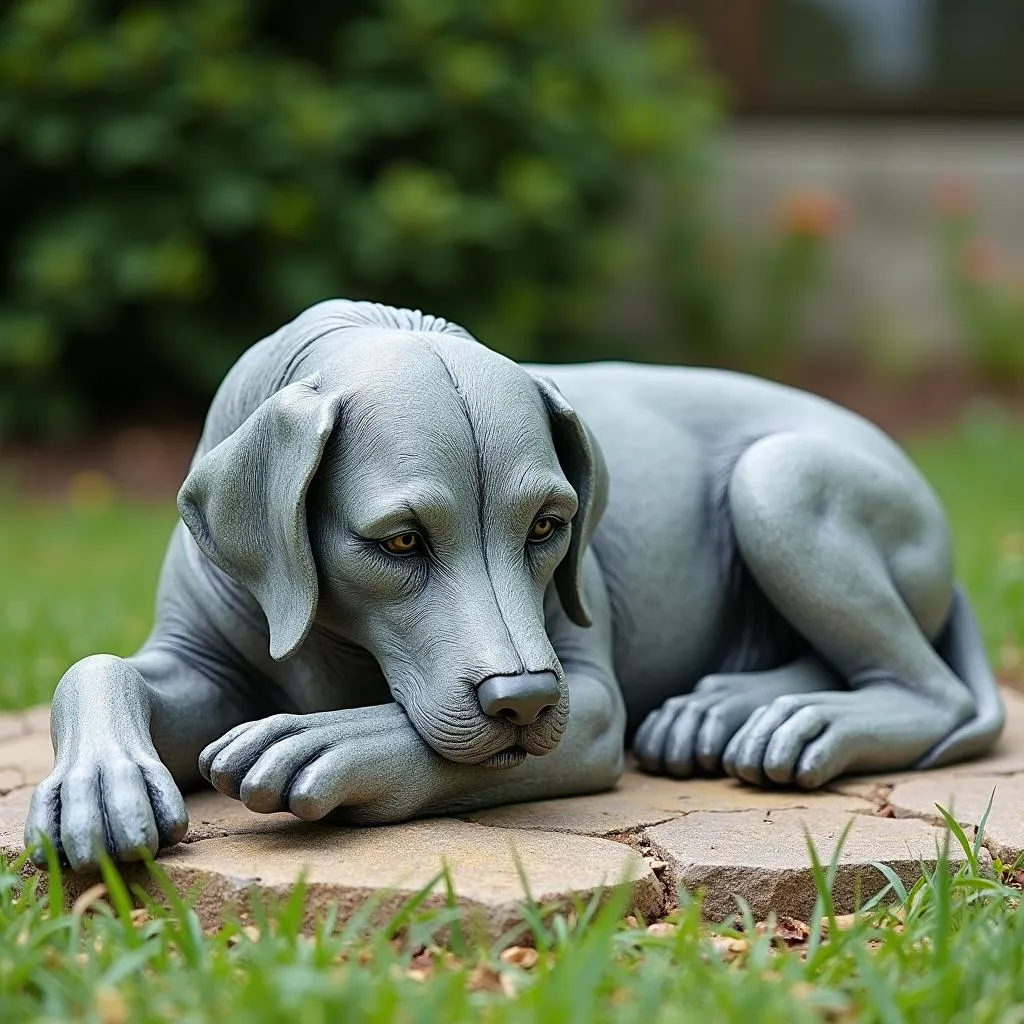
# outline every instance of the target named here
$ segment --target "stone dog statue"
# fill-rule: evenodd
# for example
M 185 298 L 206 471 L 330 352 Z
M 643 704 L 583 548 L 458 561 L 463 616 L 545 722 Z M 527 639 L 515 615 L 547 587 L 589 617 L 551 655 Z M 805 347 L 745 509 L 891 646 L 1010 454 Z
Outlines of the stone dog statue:
M 253 810 L 350 823 L 382 823 L 497 804 L 605 790 L 617 781 L 630 737 L 641 767 L 680 778 L 720 771 L 750 783 L 818 787 L 842 772 L 933 766 L 984 752 L 1003 727 L 1003 707 L 968 605 L 954 584 L 948 526 L 935 495 L 901 451 L 873 425 L 811 394 L 725 371 L 614 364 L 523 367 L 487 349 L 456 325 L 418 312 L 340 300 L 318 304 L 245 353 L 222 383 L 178 502 L 181 515 L 162 570 L 155 629 L 134 657 L 94 656 L 73 665 L 56 689 L 51 715 L 56 767 L 34 794 L 25 834 L 29 845 L 46 835 L 73 870 L 175 844 L 188 827 L 182 792 L 205 780 Z

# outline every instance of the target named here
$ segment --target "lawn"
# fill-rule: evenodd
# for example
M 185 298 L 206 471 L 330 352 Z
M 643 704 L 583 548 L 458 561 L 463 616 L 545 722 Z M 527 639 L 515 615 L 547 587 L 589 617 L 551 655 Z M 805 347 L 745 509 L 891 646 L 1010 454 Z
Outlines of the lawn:
M 316 936 L 299 936 L 297 907 L 254 908 L 254 926 L 230 925 L 205 935 L 185 905 L 136 910 L 111 873 L 106 896 L 65 914 L 55 899 L 24 888 L 16 865 L 0 868 L 0 1020 L 177 1021 L 462 1021 L 757 1021 L 968 1021 L 976 1023 L 1024 1021 L 1024 928 L 1015 873 L 1003 872 L 1004 885 L 971 865 L 953 880 L 941 869 L 913 893 L 891 890 L 882 904 L 856 921 L 828 921 L 827 882 L 822 878 L 821 922 L 813 920 L 806 936 L 793 926 L 723 933 L 700 924 L 697 906 L 687 904 L 671 921 L 650 931 L 611 907 L 604 914 L 582 907 L 571 916 L 532 911 L 531 950 L 465 938 L 455 914 L 410 908 L 391 928 L 364 933 L 357 922 L 343 931 L 327 922 Z M 46 700 L 65 666 L 89 652 L 131 652 L 147 633 L 159 564 L 174 517 L 173 507 L 133 507 L 105 501 L 101 491 L 66 508 L 0 500 L 0 707 L 19 707 Z M 1024 677 L 1019 653 L 1024 641 L 1024 430 L 981 419 L 950 436 L 917 440 L 910 449 L 947 503 L 960 554 L 960 573 L 976 605 L 990 649 L 1007 677 Z M 446 928 L 443 947 L 433 936 Z

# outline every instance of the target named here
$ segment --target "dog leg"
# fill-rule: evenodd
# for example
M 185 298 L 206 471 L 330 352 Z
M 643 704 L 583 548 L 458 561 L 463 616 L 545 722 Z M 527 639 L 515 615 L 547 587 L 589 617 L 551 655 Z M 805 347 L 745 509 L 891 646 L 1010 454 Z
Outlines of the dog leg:
M 152 852 L 181 841 L 189 823 L 181 790 L 198 782 L 197 757 L 206 742 L 247 716 L 226 698 L 224 689 L 166 647 L 147 647 L 129 660 L 103 654 L 87 658 L 69 668 L 56 689 L 51 710 L 51 733 L 55 754 L 55 768 L 33 793 L 25 830 L 26 846 L 35 847 L 32 860 L 42 868 L 47 864 L 38 842 L 45 836 L 74 871 L 95 867 L 103 853 L 117 860 L 136 860 L 142 847 Z
M 740 553 L 766 596 L 821 657 L 842 675 L 848 690 L 784 695 L 755 711 L 729 742 L 722 763 L 728 773 L 755 784 L 770 781 L 816 787 L 847 770 L 865 771 L 909 767 L 975 712 L 975 701 L 931 645 L 947 620 L 953 597 L 951 556 L 945 516 L 929 488 L 910 466 L 865 455 L 827 439 L 782 433 L 755 443 L 738 462 L 729 486 L 730 507 Z
M 709 774 L 722 772 L 722 756 L 730 740 L 755 710 L 784 695 L 803 694 L 840 689 L 843 681 L 811 654 L 779 668 L 768 671 L 705 676 L 692 693 L 671 698 L 648 715 L 636 733 L 633 746 L 640 767 L 649 772 L 683 778 L 691 777 L 699 771 Z
M 626 711 L 612 667 L 610 611 L 597 563 L 589 554 L 583 564 L 583 581 L 594 626 L 585 630 L 570 623 L 553 591 L 546 606 L 549 635 L 562 664 L 572 706 L 565 734 L 552 752 L 507 769 L 457 763 L 439 756 L 419 735 L 401 707 L 391 704 L 306 715 L 280 715 L 238 726 L 203 750 L 199 769 L 217 789 L 258 812 L 289 811 L 308 821 L 324 818 L 351 824 L 396 822 L 427 814 L 451 814 L 506 803 L 594 792 L 612 787 L 622 772 Z

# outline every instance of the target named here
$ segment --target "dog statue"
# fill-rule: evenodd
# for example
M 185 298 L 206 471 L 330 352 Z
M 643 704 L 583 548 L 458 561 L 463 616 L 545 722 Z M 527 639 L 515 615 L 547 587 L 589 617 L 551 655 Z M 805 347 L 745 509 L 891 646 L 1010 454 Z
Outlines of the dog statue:
M 25 833 L 39 864 L 44 835 L 74 870 L 176 844 L 188 828 L 183 792 L 206 781 L 253 810 L 364 824 L 605 790 L 617 782 L 630 738 L 642 769 L 679 778 L 723 772 L 746 782 L 818 787 L 841 773 L 934 766 L 987 751 L 1003 726 L 1003 707 L 968 604 L 954 583 L 949 530 L 937 498 L 903 453 L 876 427 L 820 397 L 730 372 L 611 363 L 540 367 L 515 364 L 439 317 L 367 303 L 338 300 L 318 304 L 246 352 L 220 386 L 178 502 L 181 515 L 161 572 L 155 629 L 137 655 L 87 657 L 63 675 L 51 706 L 55 769 L 34 793 Z

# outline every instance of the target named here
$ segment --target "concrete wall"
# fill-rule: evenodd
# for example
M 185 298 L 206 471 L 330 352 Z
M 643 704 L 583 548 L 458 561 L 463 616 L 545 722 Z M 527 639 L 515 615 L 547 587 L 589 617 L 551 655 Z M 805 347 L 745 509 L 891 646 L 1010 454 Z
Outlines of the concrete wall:
M 972 182 L 980 209 L 980 224 L 1006 249 L 1013 272 L 1024 286 L 1024 125 L 990 126 L 877 123 L 817 125 L 802 123 L 759 122 L 734 124 L 725 131 L 721 140 L 722 176 L 717 197 L 724 220 L 741 236 L 768 221 L 777 206 L 779 197 L 800 186 L 825 187 L 841 195 L 852 209 L 853 219 L 834 245 L 824 288 L 816 298 L 808 337 L 819 345 L 874 346 L 884 359 L 902 351 L 929 354 L 960 344 L 960 334 L 943 279 L 934 205 L 935 182 L 949 175 Z

